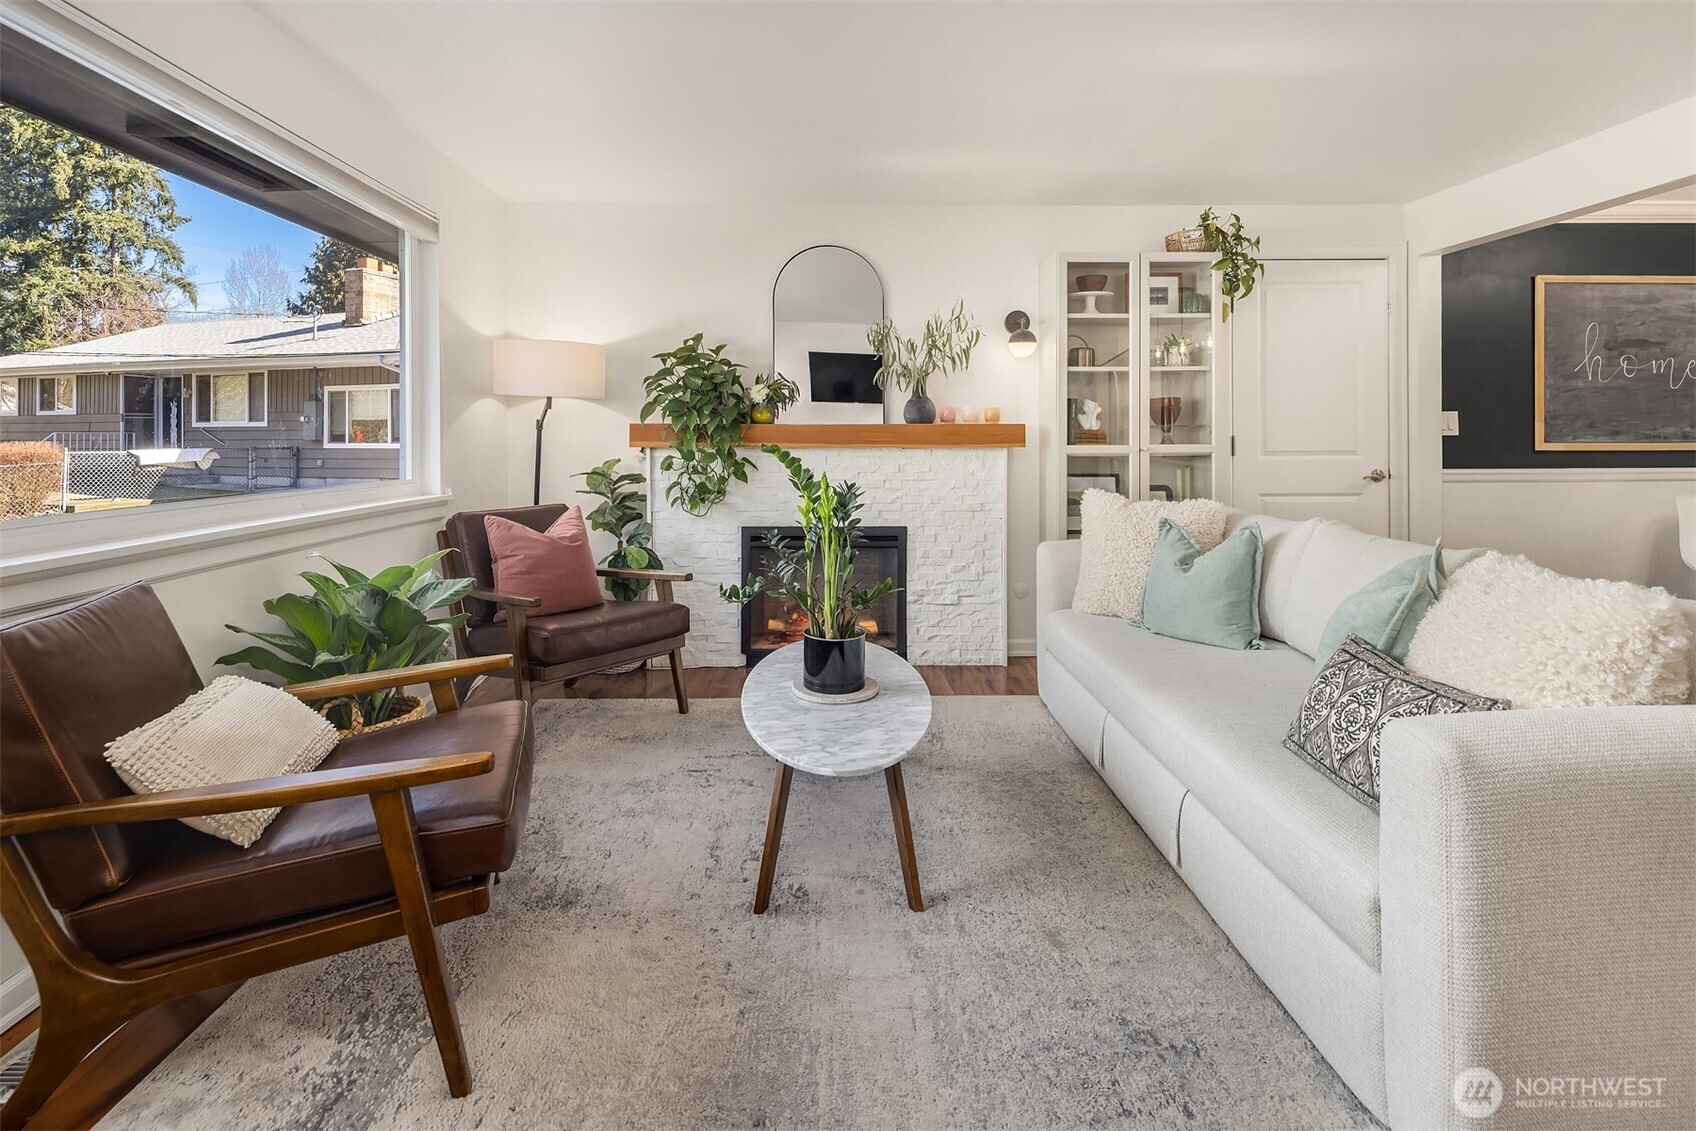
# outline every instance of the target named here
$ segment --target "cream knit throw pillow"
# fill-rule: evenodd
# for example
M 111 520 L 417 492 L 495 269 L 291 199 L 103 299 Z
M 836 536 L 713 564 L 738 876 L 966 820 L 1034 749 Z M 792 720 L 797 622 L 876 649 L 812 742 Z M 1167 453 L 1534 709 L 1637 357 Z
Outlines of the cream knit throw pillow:
M 1691 636 L 1688 624 L 1668 592 L 1623 582 L 1565 577 L 1522 558 L 1492 551 L 1480 555 L 1459 568 L 1419 626 L 1408 652 L 1407 667 L 1420 675 L 1487 696 L 1508 699 L 1515 708 L 1539 708 L 1675 704 L 1688 702 L 1691 682 Z
M 315 769 L 335 746 L 339 736 L 334 726 L 285 691 L 237 676 L 222 676 L 166 714 L 108 743 L 105 756 L 123 782 L 138 794 L 144 794 L 302 773 Z M 184 824 L 245 848 L 252 845 L 281 810 L 273 808 L 182 819 Z
M 1151 563 L 1161 517 L 1169 519 L 1191 537 L 1205 554 L 1223 541 L 1226 523 L 1226 507 L 1214 499 L 1192 499 L 1174 503 L 1155 500 L 1134 502 L 1115 493 L 1094 489 L 1085 491 L 1081 500 L 1081 562 L 1072 607 L 1078 612 L 1135 619 L 1141 616 L 1143 591 Z

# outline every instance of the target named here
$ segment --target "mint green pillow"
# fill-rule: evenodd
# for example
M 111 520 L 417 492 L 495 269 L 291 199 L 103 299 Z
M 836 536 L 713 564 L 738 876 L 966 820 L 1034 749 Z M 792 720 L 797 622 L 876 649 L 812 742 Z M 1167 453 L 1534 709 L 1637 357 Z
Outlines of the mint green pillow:
M 1162 517 L 1144 593 L 1141 619 L 1134 623 L 1161 635 L 1215 646 L 1238 649 L 1260 648 L 1260 591 L 1263 550 L 1262 534 L 1257 524 L 1246 524 L 1213 550 L 1204 553 L 1183 528 Z
M 1401 665 L 1406 663 L 1408 650 L 1420 622 L 1447 584 L 1440 539 L 1430 555 L 1407 559 L 1343 600 L 1323 630 L 1316 662 L 1323 667 L 1352 633 Z

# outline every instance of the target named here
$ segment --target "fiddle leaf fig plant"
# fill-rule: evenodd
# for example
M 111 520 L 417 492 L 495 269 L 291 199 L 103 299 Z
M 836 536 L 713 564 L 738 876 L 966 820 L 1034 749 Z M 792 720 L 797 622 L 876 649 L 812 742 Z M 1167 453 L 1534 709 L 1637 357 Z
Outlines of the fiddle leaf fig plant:
M 981 333 L 960 299 L 948 314 L 939 312 L 928 319 L 918 339 L 902 337 L 892 321 L 887 319 L 871 327 L 867 334 L 868 343 L 882 360 L 874 379 L 879 388 L 886 389 L 892 384 L 901 392 L 911 392 L 919 398 L 925 397 L 929 380 L 967 369 L 972 353 L 981 340 Z
M 285 594 L 262 603 L 265 611 L 280 620 L 287 632 L 256 631 L 225 625 L 230 631 L 255 638 L 270 647 L 250 646 L 219 658 L 216 663 L 227 666 L 244 665 L 298 683 L 435 662 L 450 657 L 449 640 L 454 629 L 465 623 L 464 613 L 432 620 L 430 611 L 457 603 L 473 586 L 473 580 L 442 578 L 433 568 L 449 551 L 439 551 L 413 564 L 391 566 L 372 576 L 324 557 L 340 579 L 311 571 L 299 574 L 312 590 L 311 595 Z M 353 696 L 367 725 L 388 720 L 396 691 L 387 689 Z M 340 728 L 352 725 L 346 705 L 336 706 L 328 716 Z
M 1231 213 L 1227 222 L 1208 207 L 1200 216 L 1198 224 L 1205 232 L 1209 249 L 1217 253 L 1218 258 L 1212 265 L 1212 270 L 1220 274 L 1221 320 L 1228 321 L 1236 300 L 1246 298 L 1253 291 L 1258 278 L 1264 274 L 1265 267 L 1254 255 L 1260 251 L 1261 238 L 1246 235 L 1239 214 Z
M 767 534 L 767 545 L 775 559 L 765 574 L 750 575 L 742 586 L 720 586 L 721 598 L 733 603 L 744 604 L 762 591 L 791 598 L 807 614 L 809 634 L 820 639 L 850 640 L 860 634 L 860 613 L 896 588 L 893 579 L 887 578 L 871 586 L 856 586 L 854 566 L 861 536 L 859 513 L 862 505 L 859 486 L 851 482 L 831 482 L 826 474 L 816 475 L 795 456 L 774 443 L 760 449 L 780 460 L 798 496 L 798 517 L 804 540 L 800 549 L 787 546 L 777 530 Z
M 661 470 L 673 476 L 665 491 L 668 502 L 691 514 L 703 515 L 726 497 L 731 480 L 745 482 L 753 463 L 739 452 L 743 425 L 750 421 L 751 401 L 742 379 L 742 366 L 725 356 L 726 345 L 703 347 L 703 334 L 697 333 L 675 349 L 655 356 L 661 367 L 643 381 L 646 400 L 639 416 L 643 423 L 658 412 L 673 431 L 673 450 L 662 459 Z
M 661 569 L 664 563 L 652 547 L 653 526 L 645 517 L 646 494 L 637 488 L 648 480 L 641 472 L 619 471 L 619 460 L 614 458 L 576 475 L 585 479 L 585 490 L 603 500 L 586 518 L 592 529 L 612 534 L 617 541 L 617 547 L 603 559 L 601 564 L 616 569 Z M 608 591 L 617 602 L 638 600 L 651 584 L 649 579 L 605 578 Z

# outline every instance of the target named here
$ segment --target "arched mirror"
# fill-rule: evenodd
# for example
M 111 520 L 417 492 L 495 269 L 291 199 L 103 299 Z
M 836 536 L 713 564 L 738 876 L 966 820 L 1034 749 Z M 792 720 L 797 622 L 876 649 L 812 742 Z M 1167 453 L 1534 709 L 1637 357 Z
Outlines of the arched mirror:
M 796 254 L 785 263 L 774 283 L 771 368 L 793 380 L 800 389 L 800 400 L 783 414 L 783 420 L 799 423 L 882 423 L 884 395 L 872 382 L 879 361 L 866 342 L 867 329 L 884 318 L 883 287 L 875 269 L 861 254 L 837 245 L 815 245 Z

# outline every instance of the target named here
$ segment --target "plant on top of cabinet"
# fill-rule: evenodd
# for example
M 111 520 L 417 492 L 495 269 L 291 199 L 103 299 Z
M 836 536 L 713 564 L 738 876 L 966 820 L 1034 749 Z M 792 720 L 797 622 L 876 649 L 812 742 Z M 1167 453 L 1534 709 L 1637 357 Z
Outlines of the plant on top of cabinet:
M 981 339 L 981 333 L 961 300 L 946 314 L 939 312 L 927 321 L 918 339 L 902 337 L 891 320 L 886 319 L 867 330 L 867 342 L 882 360 L 874 379 L 879 388 L 887 389 L 892 383 L 897 390 L 912 392 L 902 415 L 908 424 L 934 423 L 937 409 L 925 392 L 930 379 L 967 369 L 973 351 Z
M 1244 232 L 1240 215 L 1231 213 L 1227 223 L 1209 207 L 1200 215 L 1199 224 L 1206 236 L 1207 250 L 1217 253 L 1218 257 L 1211 269 L 1220 273 L 1221 321 L 1228 321 L 1236 300 L 1247 297 L 1253 291 L 1258 277 L 1264 274 L 1265 266 L 1254 257 L 1261 247 L 1261 238 L 1249 236 Z
M 745 482 L 754 463 L 739 452 L 743 426 L 751 419 L 751 402 L 741 376 L 742 366 L 724 356 L 725 344 L 703 348 L 703 334 L 697 332 L 676 349 L 653 356 L 662 366 L 643 381 L 646 400 L 639 415 L 642 422 L 659 412 L 673 432 L 673 450 L 661 460 L 661 471 L 674 474 L 665 491 L 667 501 L 693 515 L 703 515 L 726 497 L 731 479 Z

